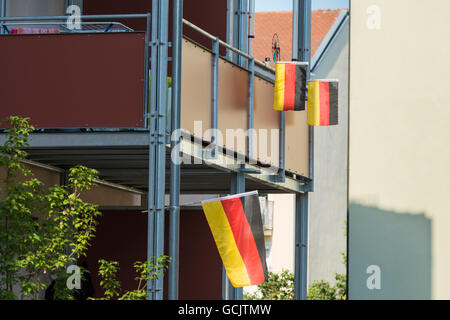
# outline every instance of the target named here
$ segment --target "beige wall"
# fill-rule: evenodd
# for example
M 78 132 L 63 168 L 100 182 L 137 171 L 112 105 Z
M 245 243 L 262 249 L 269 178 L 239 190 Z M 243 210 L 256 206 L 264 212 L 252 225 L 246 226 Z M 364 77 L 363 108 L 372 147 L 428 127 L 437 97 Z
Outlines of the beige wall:
M 212 53 L 184 38 L 183 47 L 182 93 L 181 127 L 198 137 L 207 141 L 211 140 L 206 130 L 211 129 Z M 228 149 L 236 151 L 242 154 L 246 154 L 246 139 L 240 139 L 241 144 L 231 137 L 227 139 L 227 130 L 240 130 L 245 133 L 248 128 L 248 88 L 249 72 L 221 58 L 219 61 L 218 86 L 218 126 L 223 137 L 223 143 Z M 254 143 L 255 153 L 259 161 L 278 167 L 279 163 L 278 149 L 278 136 L 274 135 L 273 145 L 271 139 L 272 129 L 279 129 L 279 112 L 272 109 L 273 99 L 273 84 L 255 75 L 254 126 L 257 143 Z M 308 177 L 308 127 L 306 121 L 306 112 L 286 113 L 286 149 L 285 160 L 286 170 Z M 201 121 L 201 133 L 195 130 L 195 121 Z M 261 129 L 267 130 L 266 141 Z
M 142 201 L 142 194 L 123 189 L 118 188 L 111 185 L 107 185 L 100 183 L 93 187 L 90 191 L 83 194 L 82 197 L 84 201 L 96 204 L 102 207 L 108 208 L 116 206 L 118 207 L 131 206 L 141 207 Z M 46 168 L 31 164 L 27 164 L 26 168 L 32 171 L 34 177 L 43 182 L 45 186 L 50 187 L 57 185 L 61 182 L 61 173 L 50 168 Z M 0 167 L 0 180 L 4 179 L 6 176 L 6 171 L 4 167 Z M 4 195 L 3 184 L 0 182 L 0 197 Z
M 350 295 L 352 299 L 352 288 L 358 288 L 355 292 L 365 297 L 361 284 L 354 282 L 366 271 L 361 269 L 367 264 L 380 264 L 382 277 L 381 290 L 368 292 L 368 296 L 391 298 L 411 297 L 411 293 L 420 294 L 421 287 L 413 286 L 417 279 L 428 276 L 431 287 L 430 297 L 437 299 L 450 299 L 450 213 L 448 195 L 450 188 L 450 96 L 448 76 L 450 72 L 450 44 L 448 40 L 450 33 L 450 0 L 425 1 L 421 0 L 352 0 L 351 5 L 350 59 L 350 204 Z M 377 209 L 372 211 L 377 218 L 388 213 L 403 217 L 404 222 L 398 224 L 398 228 L 405 228 L 415 216 L 423 218 L 422 234 L 427 234 L 426 228 L 431 225 L 430 240 L 411 245 L 403 238 L 381 247 L 376 245 L 376 236 L 371 243 L 367 242 L 366 257 L 363 248 L 357 248 L 365 243 L 364 234 L 358 239 L 356 227 L 378 230 L 378 240 L 400 230 L 382 223 L 369 226 L 357 219 L 364 213 L 362 207 Z M 427 275 L 422 272 L 412 272 L 414 260 L 403 268 L 396 269 L 396 261 L 370 261 L 371 252 L 390 251 L 395 258 L 396 248 L 399 255 L 406 250 L 412 255 L 430 251 L 429 266 L 432 274 Z M 426 256 L 419 256 L 417 263 L 423 263 Z M 403 241 L 405 247 L 395 247 Z M 352 225 L 352 221 L 359 221 L 359 225 Z M 414 234 L 410 233 L 411 241 L 415 240 Z M 430 248 L 425 247 L 424 242 L 429 243 Z M 360 257 L 351 253 L 360 252 Z
M 346 274 L 346 268 L 343 257 L 347 250 L 346 224 L 347 220 L 347 175 L 348 157 L 347 153 L 348 147 L 348 92 L 349 40 L 349 22 L 346 20 L 335 37 L 331 42 L 319 64 L 315 67 L 311 75 L 312 79 L 339 79 L 339 96 L 338 125 L 322 127 L 314 127 L 314 192 L 310 193 L 309 200 L 309 248 L 308 283 L 324 280 L 331 284 L 335 283 L 335 273 Z
M 94 203 L 102 207 L 116 207 L 133 206 L 140 207 L 142 204 L 142 199 L 141 201 L 142 194 L 137 193 L 112 187 L 107 185 L 97 184 L 88 192 L 82 195 L 82 199 L 87 202 Z
M 55 185 L 60 183 L 60 173 L 56 171 L 32 165 L 26 164 L 26 169 L 31 170 L 35 178 L 39 180 L 47 187 L 51 187 Z M 0 197 L 5 197 L 5 192 L 4 185 L 2 180 L 6 178 L 7 173 L 6 168 L 2 166 L 0 169 Z M 23 176 L 21 180 L 23 181 Z

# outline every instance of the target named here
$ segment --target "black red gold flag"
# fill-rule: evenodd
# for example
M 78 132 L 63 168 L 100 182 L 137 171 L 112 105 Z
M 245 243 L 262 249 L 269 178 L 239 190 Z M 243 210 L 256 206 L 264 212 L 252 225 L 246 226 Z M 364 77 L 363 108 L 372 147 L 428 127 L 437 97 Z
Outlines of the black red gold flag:
M 323 126 L 338 125 L 338 80 L 313 80 L 308 82 L 308 93 L 307 114 L 308 124 L 311 126 Z
M 268 272 L 266 262 L 263 227 L 258 193 L 254 191 L 215 199 L 203 201 L 202 206 L 223 263 L 230 281 L 234 287 L 240 287 L 260 284 L 268 279 Z
M 306 94 L 307 89 L 306 82 L 306 75 L 308 63 L 306 62 L 277 62 L 275 66 L 275 84 L 274 93 L 273 110 L 280 111 L 287 111 L 291 110 L 298 111 L 305 110 Z

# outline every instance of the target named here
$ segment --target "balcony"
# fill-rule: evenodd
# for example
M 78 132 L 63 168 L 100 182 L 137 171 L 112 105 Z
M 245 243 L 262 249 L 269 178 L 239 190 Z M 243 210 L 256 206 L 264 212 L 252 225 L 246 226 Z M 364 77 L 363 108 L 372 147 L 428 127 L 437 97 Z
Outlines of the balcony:
M 133 19 L 150 20 L 150 15 L 111 15 L 107 16 L 84 16 L 85 20 L 98 20 L 85 25 L 80 33 L 61 29 L 56 33 L 24 34 L 7 33 L 0 36 L 0 67 L 4 75 L 0 80 L 1 118 L 14 114 L 29 117 L 37 129 L 29 149 L 31 159 L 59 167 L 67 167 L 80 163 L 99 169 L 102 177 L 107 180 L 144 190 L 148 187 L 145 171 L 148 166 L 149 107 L 152 93 L 151 82 L 148 75 L 151 71 L 151 30 L 133 30 L 113 20 Z M 184 179 L 181 192 L 226 191 L 230 177 L 218 174 L 233 167 L 235 159 L 241 157 L 250 169 L 248 188 L 271 192 L 302 191 L 302 187 L 308 180 L 308 131 L 305 112 L 287 113 L 285 121 L 281 120 L 281 113 L 272 110 L 273 90 L 272 70 L 185 20 L 184 29 L 201 33 L 211 40 L 211 47 L 204 46 L 185 36 L 182 43 L 181 128 L 189 138 L 183 140 L 182 150 L 185 156 L 202 159 L 206 148 L 217 138 L 215 128 L 224 136 L 213 145 L 218 147 L 220 162 L 216 156 L 208 162 L 191 160 L 182 170 L 190 173 L 194 180 Z M 230 60 L 231 52 L 247 59 L 243 66 Z M 171 113 L 170 99 L 167 99 L 167 125 Z M 10 30 L 13 19 L 3 23 L 3 29 Z M 289 182 L 279 175 L 280 169 L 285 169 Z M 253 140 L 244 135 L 254 129 Z M 166 143 L 170 141 L 170 129 L 168 125 Z M 213 171 L 217 173 L 212 186 L 211 175 Z M 31 18 L 29 23 L 40 23 L 41 17 L 35 21 Z M 166 159 L 171 159 L 168 144 Z M 116 30 L 106 30 L 107 26 L 115 26 Z M 104 26 L 95 30 L 87 26 Z M 221 55 L 225 48 L 227 55 Z

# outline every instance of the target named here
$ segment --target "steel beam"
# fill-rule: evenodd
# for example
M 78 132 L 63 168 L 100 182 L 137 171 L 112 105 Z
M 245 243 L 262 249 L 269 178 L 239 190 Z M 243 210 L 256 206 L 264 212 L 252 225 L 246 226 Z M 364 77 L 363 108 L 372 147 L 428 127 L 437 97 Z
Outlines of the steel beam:
M 240 172 L 236 172 L 231 174 L 232 175 L 231 180 L 231 186 L 230 190 L 231 194 L 237 194 L 245 192 L 245 173 Z M 243 300 L 243 288 L 236 288 L 232 286 L 231 282 L 227 278 L 228 285 L 227 283 L 228 291 L 228 300 Z
M 211 112 L 212 110 L 211 128 L 213 129 L 213 133 L 210 141 L 214 144 L 214 148 L 211 151 L 211 155 L 205 155 L 209 158 L 216 158 L 218 150 L 217 132 L 219 123 L 218 116 L 219 113 L 218 108 L 218 98 L 219 76 L 219 47 L 220 41 L 217 37 L 213 42 L 212 47 L 213 51 L 212 70 L 212 86 L 211 84 L 212 91 Z
M 308 82 L 310 78 L 311 52 L 311 0 L 293 0 L 298 2 L 298 6 L 293 5 L 295 10 L 296 6 L 299 10 L 293 15 L 297 17 L 297 27 L 296 34 L 297 44 L 293 47 L 297 48 L 297 53 L 296 60 L 301 61 L 308 62 L 306 77 Z M 309 129 L 309 176 L 312 180 L 310 184 L 310 190 L 313 191 L 314 179 L 313 180 L 314 174 L 314 127 L 310 126 Z
M 308 192 L 300 194 L 296 194 L 295 210 L 295 265 L 294 280 L 295 299 L 307 300 L 307 262 L 308 230 Z M 293 60 L 308 62 L 307 73 L 307 82 L 310 76 L 311 46 L 311 0 L 293 0 Z M 314 132 L 313 127 L 309 127 L 309 177 L 311 180 L 308 185 L 308 190 L 312 192 L 313 184 L 313 160 L 314 143 L 313 136 Z
M 5 0 L 0 0 L 0 18 L 6 17 L 7 15 L 7 1 Z M 0 34 L 3 34 L 5 32 L 3 27 L 0 27 Z
M 169 265 L 168 276 L 168 299 L 173 300 L 178 299 L 179 271 L 179 218 L 180 206 L 179 202 L 180 194 L 180 175 L 181 165 L 173 161 L 170 161 L 170 194 L 169 255 L 173 259 Z M 172 22 L 173 22 L 172 35 L 172 99 L 171 122 L 171 128 L 172 132 L 180 128 L 181 106 L 181 74 L 182 54 L 183 0 L 174 0 L 172 3 L 173 7 Z M 176 135 L 171 140 L 171 151 L 179 154 L 180 150 L 180 137 Z
M 234 10 L 233 19 L 232 44 L 232 46 L 244 52 L 247 52 L 247 27 L 248 13 L 247 4 L 248 0 L 233 0 L 233 12 Z M 246 63 L 244 58 L 235 54 L 234 53 L 233 62 L 234 62 L 245 69 Z
M 151 56 L 151 79 L 150 130 L 149 163 L 149 183 L 148 206 L 148 259 L 152 260 L 159 256 L 164 254 L 164 222 L 165 170 L 166 152 L 165 148 L 166 118 L 167 92 L 168 36 L 169 6 L 169 2 L 165 0 L 154 0 L 152 3 L 152 25 Z M 161 274 L 156 280 L 149 280 L 147 287 L 147 299 L 162 300 L 163 296 L 163 275 Z
M 303 193 L 301 194 L 296 194 L 295 205 L 295 261 L 294 296 L 296 300 L 307 300 L 307 280 L 308 236 L 308 193 Z
M 248 102 L 248 156 L 250 159 L 257 158 L 254 154 L 254 90 L 255 68 L 255 61 L 254 57 L 248 60 L 249 79 Z M 253 45 L 255 18 L 255 0 L 249 0 L 249 14 L 248 21 L 249 25 L 248 38 L 248 55 L 253 57 Z

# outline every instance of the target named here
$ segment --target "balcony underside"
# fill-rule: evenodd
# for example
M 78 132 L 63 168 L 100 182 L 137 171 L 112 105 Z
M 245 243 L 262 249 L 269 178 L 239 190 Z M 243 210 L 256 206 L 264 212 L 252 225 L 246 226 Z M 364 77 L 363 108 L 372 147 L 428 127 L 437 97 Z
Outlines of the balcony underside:
M 130 187 L 144 191 L 148 191 L 149 149 L 148 145 L 149 133 L 145 131 L 135 132 L 48 133 L 37 133 L 32 135 L 32 139 L 27 150 L 30 160 L 64 169 L 80 164 L 99 170 L 100 178 L 106 181 Z M 236 172 L 236 165 L 230 165 L 219 163 L 207 163 L 195 164 L 201 161 L 189 152 L 184 151 L 184 159 L 189 159 L 192 164 L 181 164 L 181 193 L 189 194 L 214 193 L 230 193 L 232 172 Z M 246 163 L 245 167 L 251 171 L 246 174 L 246 190 L 257 190 L 261 193 L 289 193 L 300 192 L 304 190 L 303 178 L 299 176 L 287 176 L 285 182 L 275 182 L 276 175 L 265 172 L 265 168 Z M 170 172 L 170 150 L 167 146 L 166 159 L 166 192 L 168 192 Z M 202 149 L 197 143 L 189 142 L 187 144 L 195 145 L 197 152 Z M 0 144 L 4 141 L 6 135 L 0 134 Z

